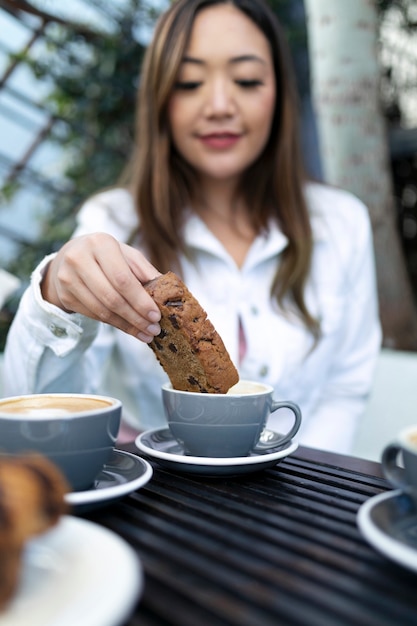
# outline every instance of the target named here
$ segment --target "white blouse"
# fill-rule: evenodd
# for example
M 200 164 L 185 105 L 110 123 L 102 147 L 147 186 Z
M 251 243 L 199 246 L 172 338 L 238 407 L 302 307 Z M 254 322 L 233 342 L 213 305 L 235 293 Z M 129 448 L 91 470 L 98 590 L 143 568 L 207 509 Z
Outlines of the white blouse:
M 280 312 L 270 299 L 270 286 L 287 239 L 275 225 L 254 241 L 243 266 L 239 268 L 221 244 L 198 217 L 191 214 L 185 227 L 185 241 L 192 254 L 182 260 L 184 282 L 199 301 L 222 338 L 242 378 L 267 382 L 275 388 L 275 398 L 295 401 L 300 405 L 304 419 L 297 439 L 304 445 L 349 453 L 358 422 L 365 408 L 381 343 L 371 226 L 366 207 L 349 193 L 317 184 L 309 184 L 306 191 L 314 235 L 314 248 L 311 272 L 306 288 L 306 302 L 311 313 L 321 320 L 322 336 L 315 347 L 311 335 L 295 315 Z M 30 286 L 24 294 L 9 334 L 4 357 L 4 394 L 9 395 L 28 393 L 68 391 L 108 393 L 123 400 L 125 421 L 139 430 L 165 425 L 159 387 L 168 379 L 149 346 L 121 331 L 77 314 L 68 314 L 42 299 L 39 285 L 43 269 L 52 257 L 46 257 L 34 272 Z M 73 236 L 100 231 L 109 233 L 126 242 L 138 223 L 131 196 L 125 190 L 115 189 L 99 194 L 85 203 L 78 214 L 78 226 Z M 291 420 L 285 409 L 271 415 L 267 426 L 283 433 Z M 246 339 L 246 352 L 239 364 L 239 319 Z

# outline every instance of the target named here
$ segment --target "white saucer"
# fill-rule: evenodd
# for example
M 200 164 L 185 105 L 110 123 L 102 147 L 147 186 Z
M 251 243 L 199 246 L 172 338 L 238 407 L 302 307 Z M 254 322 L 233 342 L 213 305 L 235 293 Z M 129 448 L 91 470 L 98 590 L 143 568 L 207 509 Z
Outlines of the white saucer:
M 357 517 L 358 526 L 363 535 L 376 550 L 397 563 L 417 573 L 417 502 L 401 489 L 380 494 L 369 499 L 360 507 Z
M 113 532 L 90 521 L 70 516 L 64 516 L 56 527 L 27 543 L 23 557 L 20 583 L 16 593 L 7 608 L 1 615 L 0 622 L 2 626 L 108 626 L 119 626 L 129 617 L 143 590 L 143 573 L 141 564 L 135 552 L 125 541 Z
M 295 442 L 291 441 L 283 446 L 279 445 L 280 434 L 265 430 L 263 441 L 251 454 L 245 457 L 218 458 L 189 456 L 185 453 L 185 449 L 173 436 L 169 428 L 162 427 L 146 431 L 136 438 L 135 443 L 139 450 L 151 457 L 155 458 L 160 465 L 175 471 L 206 475 L 217 476 L 243 474 L 257 471 L 271 467 L 296 450 L 299 445 Z
M 81 506 L 91 508 L 91 506 L 97 506 L 119 498 L 138 489 L 147 483 L 152 476 L 153 472 L 152 466 L 145 460 L 133 454 L 119 450 L 114 450 L 110 459 L 99 475 L 91 489 L 84 491 L 73 492 L 66 494 L 65 499 L 72 508 Z

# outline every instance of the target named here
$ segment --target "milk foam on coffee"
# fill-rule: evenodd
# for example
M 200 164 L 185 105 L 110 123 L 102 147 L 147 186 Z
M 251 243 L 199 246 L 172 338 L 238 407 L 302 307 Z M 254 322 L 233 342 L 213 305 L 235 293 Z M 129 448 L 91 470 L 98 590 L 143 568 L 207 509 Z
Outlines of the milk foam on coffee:
M 100 399 L 85 397 L 77 397 L 69 396 L 55 397 L 46 395 L 44 396 L 15 398 L 4 402 L 0 402 L 0 414 L 17 415 L 26 415 L 39 418 L 67 416 L 76 413 L 93 410 L 97 410 L 111 406 L 111 403 Z
M 262 393 L 267 391 L 266 385 L 259 384 L 254 382 L 246 381 L 239 381 L 228 390 L 227 395 L 238 395 L 257 394 Z
M 406 441 L 410 446 L 415 447 L 417 446 L 417 429 L 411 432 L 410 432 L 406 438 Z
M 44 417 L 65 416 L 71 414 L 71 411 L 65 409 L 57 408 L 47 408 L 39 409 L 26 407 L 21 410 L 16 410 L 12 409 L 11 411 L 13 414 L 26 415 L 33 417 L 39 417 L 43 418 Z

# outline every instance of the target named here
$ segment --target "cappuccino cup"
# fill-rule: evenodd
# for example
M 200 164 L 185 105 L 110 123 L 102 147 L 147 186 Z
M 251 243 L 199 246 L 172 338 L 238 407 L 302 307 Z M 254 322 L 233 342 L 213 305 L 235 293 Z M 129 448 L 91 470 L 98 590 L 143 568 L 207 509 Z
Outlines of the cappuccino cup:
M 417 498 L 417 425 L 413 425 L 401 430 L 397 436 L 396 441 L 388 444 L 383 451 L 381 461 L 383 473 L 393 487 L 413 492 Z
M 290 409 L 294 417 L 293 425 L 282 437 L 277 445 L 285 445 L 297 434 L 301 424 L 301 411 L 297 404 L 288 400 L 280 401 L 273 399 L 273 387 L 262 383 L 241 380 L 225 394 L 213 394 L 182 391 L 173 389 L 171 383 L 167 383 L 162 386 L 162 399 L 168 425 L 175 439 L 183 445 L 188 453 L 194 456 L 217 457 L 232 457 L 247 456 L 255 447 L 271 413 L 283 408 Z
M 24 395 L 0 399 L 0 455 L 21 454 L 36 452 L 48 458 L 60 469 L 74 491 L 88 489 L 109 459 L 114 448 L 120 425 L 122 403 L 118 399 L 90 394 L 57 393 L 59 394 L 42 394 Z

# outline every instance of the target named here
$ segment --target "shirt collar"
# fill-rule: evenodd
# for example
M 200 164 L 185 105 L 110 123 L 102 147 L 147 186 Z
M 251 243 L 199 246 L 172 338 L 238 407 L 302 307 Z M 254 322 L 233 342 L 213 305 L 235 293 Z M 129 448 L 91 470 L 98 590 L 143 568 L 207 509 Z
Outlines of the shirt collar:
M 184 239 L 187 247 L 207 252 L 221 258 L 230 258 L 227 252 L 224 248 L 221 243 L 207 227 L 200 217 L 190 212 L 185 225 L 184 234 Z M 271 222 L 268 232 L 258 235 L 251 247 L 245 262 L 245 268 L 261 262 L 271 257 L 279 254 L 288 245 L 288 239 L 274 222 Z

